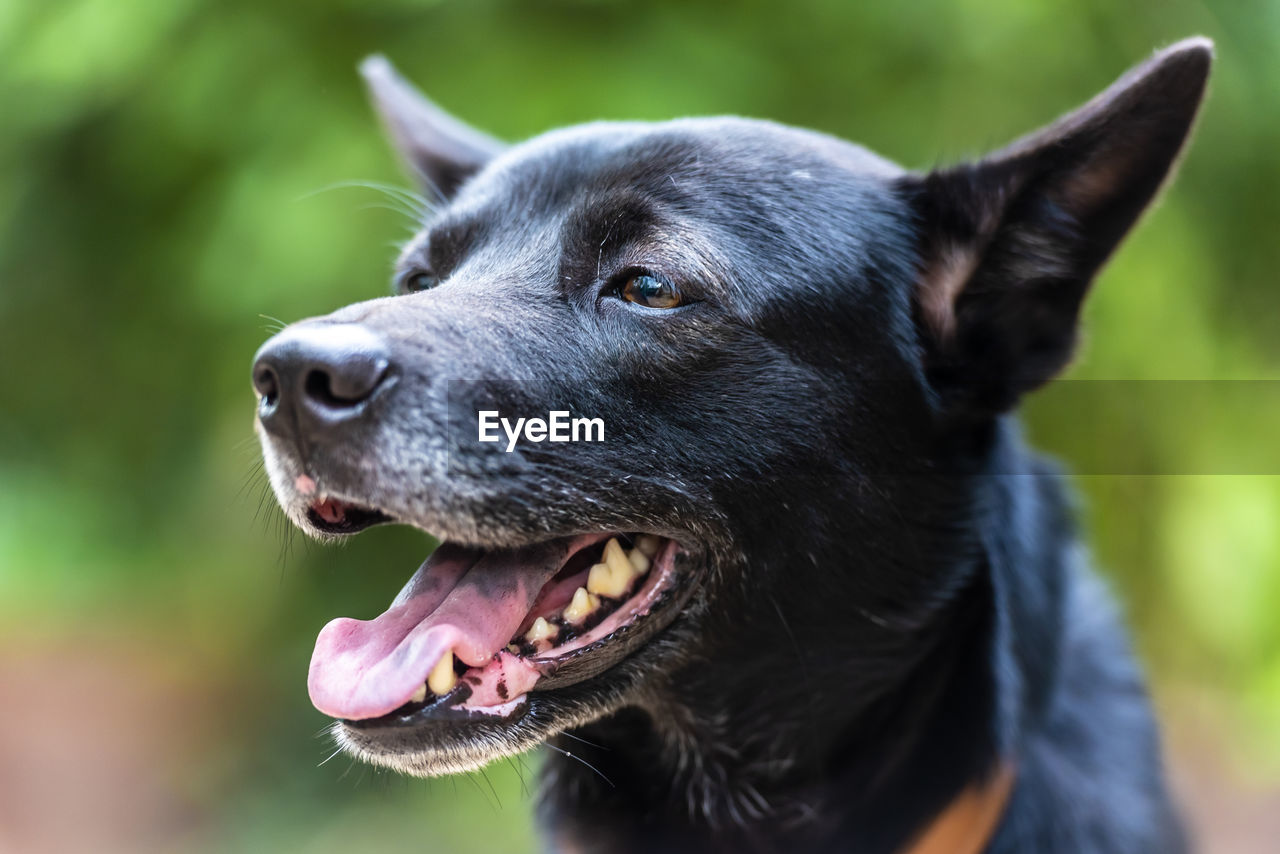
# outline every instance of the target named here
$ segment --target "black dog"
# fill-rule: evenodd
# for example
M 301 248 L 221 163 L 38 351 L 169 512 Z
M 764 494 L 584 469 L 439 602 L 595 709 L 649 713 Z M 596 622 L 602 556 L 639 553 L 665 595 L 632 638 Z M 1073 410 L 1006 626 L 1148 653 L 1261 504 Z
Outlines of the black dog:
M 1081 302 L 1092 278 L 1159 188 L 1191 128 L 1210 68 L 1211 44 L 1196 38 L 1163 51 L 1076 112 L 983 161 L 927 174 L 909 173 L 859 147 L 812 132 L 738 118 L 582 125 L 508 148 L 446 116 L 375 58 L 363 69 L 396 142 L 441 203 L 399 258 L 398 294 L 293 325 L 262 347 L 254 367 L 262 439 L 273 488 L 292 519 L 313 535 L 347 535 L 381 521 L 416 525 L 444 541 L 386 613 L 371 621 L 336 620 L 322 631 L 311 666 L 310 693 L 348 751 L 373 763 L 424 776 L 467 770 L 549 741 L 542 807 L 555 846 L 569 851 L 1178 852 L 1183 846 L 1144 689 L 1108 597 L 1087 567 L 1060 478 L 1022 445 L 1010 410 L 1070 360 Z

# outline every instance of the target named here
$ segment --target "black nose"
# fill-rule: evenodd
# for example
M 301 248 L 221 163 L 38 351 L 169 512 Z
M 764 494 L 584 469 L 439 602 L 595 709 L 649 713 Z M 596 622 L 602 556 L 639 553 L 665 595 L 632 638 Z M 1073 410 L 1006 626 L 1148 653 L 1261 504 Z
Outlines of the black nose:
M 376 334 L 359 324 L 303 323 L 287 329 L 266 342 L 254 358 L 253 383 L 259 395 L 259 419 L 268 431 L 285 438 L 319 438 L 334 427 L 362 416 L 372 395 L 389 379 L 391 363 L 388 348 Z

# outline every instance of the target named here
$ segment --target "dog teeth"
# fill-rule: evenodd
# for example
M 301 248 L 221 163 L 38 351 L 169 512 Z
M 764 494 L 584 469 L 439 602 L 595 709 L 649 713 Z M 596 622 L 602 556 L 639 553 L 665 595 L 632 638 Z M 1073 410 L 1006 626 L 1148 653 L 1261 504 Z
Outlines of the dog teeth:
M 604 549 L 602 562 L 608 565 L 615 575 L 629 575 L 632 570 L 631 564 L 621 546 L 616 538 L 610 538 Z
M 644 555 L 633 550 L 630 554 L 624 551 L 617 539 L 610 539 L 604 549 L 602 562 L 591 567 L 589 571 L 587 586 L 588 592 L 613 598 L 621 598 L 630 586 L 634 578 L 648 569 L 648 560 Z
M 650 559 L 655 556 L 660 546 L 660 540 L 657 536 L 650 534 L 639 534 L 635 540 L 635 547 L 641 554 Z
M 541 641 L 553 639 L 559 633 L 559 627 L 550 623 L 544 617 L 537 617 L 525 636 L 528 641 L 535 644 Z
M 448 651 L 444 654 L 428 676 L 426 684 L 435 695 L 444 695 L 453 689 L 456 684 L 457 678 L 453 668 L 454 658 L 452 651 Z
M 425 701 L 427 692 L 427 685 L 423 682 L 418 688 L 412 696 L 410 697 L 409 702 L 420 703 Z
M 636 575 L 642 575 L 646 573 L 650 567 L 650 558 L 643 553 L 639 548 L 635 548 L 627 553 L 628 560 L 633 568 Z
M 609 564 L 599 563 L 590 568 L 586 586 L 586 590 L 592 594 L 616 598 L 622 597 L 630 583 L 632 576 L 632 571 L 629 563 L 620 573 Z
M 565 620 L 571 623 L 578 623 L 582 621 L 592 613 L 601 605 L 598 597 L 590 593 L 584 587 L 579 587 L 575 592 L 572 600 L 563 612 Z

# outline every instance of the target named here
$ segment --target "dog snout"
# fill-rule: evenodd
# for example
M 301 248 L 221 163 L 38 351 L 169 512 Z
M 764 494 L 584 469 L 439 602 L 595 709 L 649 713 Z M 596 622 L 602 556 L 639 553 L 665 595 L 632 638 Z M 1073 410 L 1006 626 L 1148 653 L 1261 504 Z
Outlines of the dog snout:
M 361 418 L 374 394 L 387 385 L 392 374 L 391 356 L 387 345 L 374 332 L 358 324 L 304 323 L 290 327 L 266 342 L 254 357 L 253 384 L 259 395 L 259 419 L 266 430 L 280 437 L 318 439 L 341 424 Z

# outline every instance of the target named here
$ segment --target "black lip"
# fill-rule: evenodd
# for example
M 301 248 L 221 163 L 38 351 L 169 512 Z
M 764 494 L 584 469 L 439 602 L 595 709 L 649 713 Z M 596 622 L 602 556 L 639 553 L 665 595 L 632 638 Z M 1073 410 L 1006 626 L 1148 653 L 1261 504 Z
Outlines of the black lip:
M 461 708 L 459 704 L 465 701 L 470 694 L 470 688 L 464 685 L 455 691 L 422 704 L 411 704 L 403 711 L 397 710 L 377 718 L 355 720 L 341 719 L 342 724 L 353 729 L 364 731 L 377 730 L 416 729 L 426 726 L 452 725 L 470 723 L 486 723 L 495 724 L 510 723 L 527 713 L 529 704 L 523 704 L 515 709 L 509 716 L 502 717 L 478 711 Z
M 344 509 L 344 520 L 339 523 L 331 523 L 325 520 L 310 506 L 306 511 L 306 517 L 309 523 L 320 532 L 333 535 L 351 535 L 377 525 L 393 522 L 393 518 L 380 510 L 354 505 L 347 505 Z

